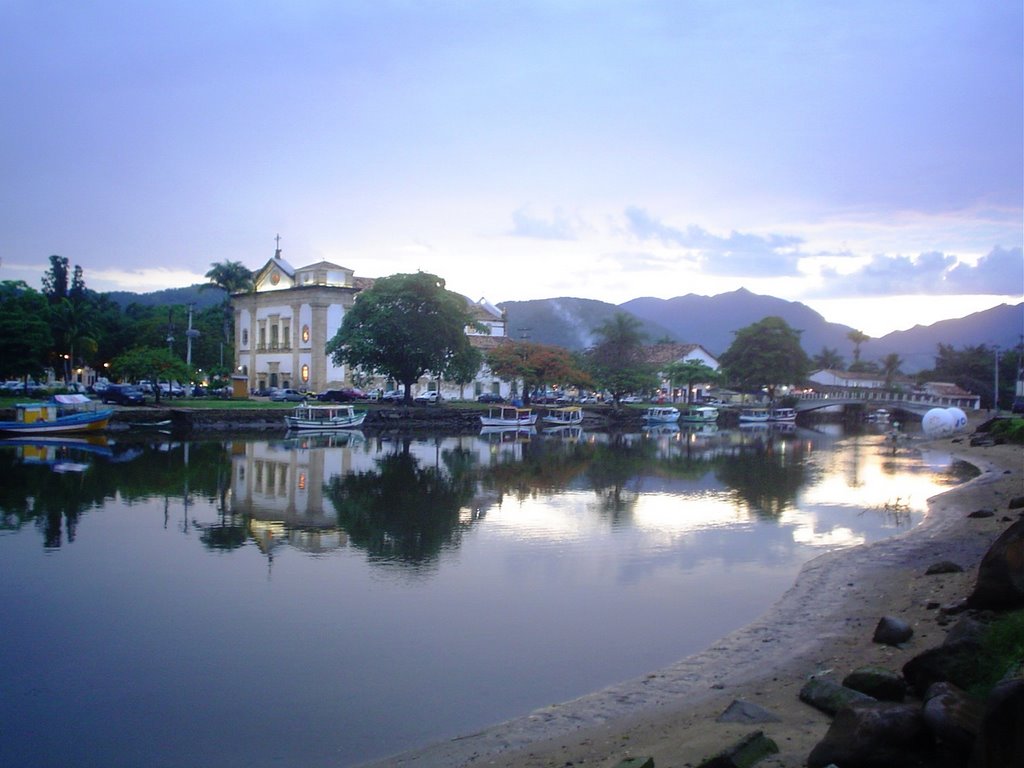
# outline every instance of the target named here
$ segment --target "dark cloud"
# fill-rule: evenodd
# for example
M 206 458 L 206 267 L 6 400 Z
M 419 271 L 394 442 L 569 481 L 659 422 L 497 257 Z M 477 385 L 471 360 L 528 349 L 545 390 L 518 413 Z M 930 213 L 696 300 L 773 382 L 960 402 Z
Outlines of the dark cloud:
M 695 225 L 680 229 L 666 225 L 651 216 L 643 209 L 631 207 L 625 211 L 628 230 L 642 240 L 660 240 L 663 244 L 698 251 L 701 271 L 708 274 L 760 277 L 792 276 L 798 274 L 798 264 L 803 255 L 799 249 L 803 242 L 802 238 L 783 235 L 764 236 L 733 231 L 726 237 L 717 236 Z
M 513 228 L 510 233 L 514 236 L 550 240 L 576 240 L 577 234 L 575 224 L 566 217 L 559 211 L 555 211 L 551 219 L 547 220 L 530 215 L 525 208 L 520 208 L 513 213 Z
M 956 256 L 939 252 L 922 253 L 916 257 L 876 255 L 864 268 L 852 274 L 843 274 L 831 269 L 822 270 L 825 285 L 819 295 L 826 296 L 915 295 L 931 294 L 940 295 L 1021 295 L 1024 291 L 1024 255 L 1021 248 L 1003 248 L 997 246 L 974 265 L 959 260 Z

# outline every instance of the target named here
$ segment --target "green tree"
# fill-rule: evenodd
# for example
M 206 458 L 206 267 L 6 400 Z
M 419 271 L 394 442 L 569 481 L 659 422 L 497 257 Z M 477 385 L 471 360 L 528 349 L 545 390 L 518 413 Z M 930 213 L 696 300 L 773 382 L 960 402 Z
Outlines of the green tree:
M 821 351 L 813 357 L 812 362 L 815 368 L 825 370 L 843 370 L 845 363 L 844 359 L 836 349 L 823 346 Z
M 76 299 L 66 297 L 59 300 L 51 306 L 51 323 L 58 357 L 62 360 L 62 367 L 65 383 L 69 378 L 71 369 L 78 364 L 80 356 L 87 355 L 91 359 L 98 346 L 95 335 L 94 314 L 92 304 L 84 297 Z
M 50 267 L 43 276 L 42 281 L 43 292 L 46 296 L 49 302 L 54 303 L 68 297 L 69 279 L 69 259 L 55 254 L 49 257 Z
M 160 402 L 160 390 L 159 383 L 172 381 L 187 382 L 191 380 L 192 374 L 183 360 L 167 349 L 137 347 L 127 351 L 113 360 L 111 366 L 115 375 L 121 378 L 136 381 L 146 379 L 153 381 L 156 402 Z
M 770 398 L 774 400 L 776 386 L 800 383 L 806 377 L 810 364 L 809 358 L 800 345 L 800 331 L 794 330 L 780 317 L 770 316 L 735 332 L 735 337 L 729 348 L 719 360 L 729 380 L 748 391 L 758 391 L 766 387 Z
M 889 353 L 883 359 L 881 365 L 881 371 L 885 378 L 885 383 L 887 387 L 892 387 L 894 379 L 901 373 L 901 368 L 903 361 L 897 353 Z
M 48 319 L 48 308 L 45 296 L 31 288 L 22 281 L 3 281 L 0 285 L 0 377 L 26 380 L 28 376 L 38 376 L 45 366 L 52 344 L 52 337 Z
M 588 351 L 590 371 L 597 385 L 611 393 L 616 407 L 623 396 L 631 392 L 640 392 L 652 389 L 657 386 L 656 372 L 653 365 L 647 361 L 645 341 L 646 337 L 639 319 L 624 313 L 617 313 L 594 330 L 599 339 L 597 344 Z
M 846 337 L 854 344 L 853 355 L 855 364 L 860 362 L 861 345 L 871 339 L 871 337 L 859 330 L 851 330 Z
M 254 277 L 253 272 L 239 262 L 226 260 L 222 262 L 211 264 L 211 269 L 204 275 L 211 282 L 200 288 L 218 287 L 227 293 L 222 306 L 224 343 L 232 344 L 233 312 L 231 301 L 232 294 L 244 292 L 252 290 Z
M 411 385 L 428 372 L 445 376 L 469 354 L 470 341 L 466 333 L 466 328 L 478 328 L 464 297 L 446 289 L 444 280 L 432 274 L 420 272 L 415 274 L 397 274 L 377 280 L 372 287 L 360 293 L 353 307 L 345 315 L 340 329 L 328 343 L 326 349 L 335 365 L 349 364 L 395 380 L 403 385 L 405 403 L 411 402 Z
M 492 371 L 497 377 L 510 382 L 523 381 L 523 399 L 528 404 L 530 393 L 537 387 L 545 388 L 552 384 L 564 384 L 587 385 L 590 377 L 577 366 L 571 352 L 561 347 L 526 341 L 512 341 L 496 347 L 487 356 L 487 362 Z
M 686 360 L 671 362 L 662 373 L 670 380 L 670 391 L 674 392 L 674 383 L 686 383 L 685 403 L 689 403 L 691 399 L 691 393 L 694 383 L 711 383 L 717 381 L 719 377 L 716 371 L 704 363 L 698 360 Z

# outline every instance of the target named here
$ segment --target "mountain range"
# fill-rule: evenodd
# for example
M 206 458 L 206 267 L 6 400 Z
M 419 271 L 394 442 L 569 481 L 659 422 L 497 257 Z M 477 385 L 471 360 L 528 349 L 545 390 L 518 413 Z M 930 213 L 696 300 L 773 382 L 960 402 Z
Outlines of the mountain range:
M 740 289 L 712 296 L 689 294 L 671 299 L 637 298 L 618 305 L 590 299 L 564 297 L 525 301 L 507 301 L 496 305 L 506 313 L 508 336 L 581 351 L 595 344 L 595 329 L 621 311 L 637 318 L 650 342 L 665 340 L 699 344 L 718 357 L 731 345 L 734 332 L 768 316 L 779 316 L 801 333 L 801 346 L 812 357 L 826 347 L 836 350 L 850 363 L 854 346 L 847 336 L 854 328 L 829 321 L 805 304 Z M 932 368 L 939 343 L 959 348 L 983 344 L 1008 349 L 1024 342 L 1024 302 L 1014 305 L 1005 304 L 967 316 L 894 332 L 861 344 L 861 360 L 877 362 L 892 352 L 903 359 L 902 370 L 908 374 Z M 145 306 L 195 303 L 201 308 L 219 303 L 225 296 L 219 288 L 194 286 L 142 294 L 119 292 L 106 294 L 123 307 L 135 302 Z
M 698 343 L 717 357 L 730 346 L 735 331 L 769 316 L 779 316 L 801 333 L 801 345 L 811 357 L 826 347 L 837 350 L 848 362 L 852 362 L 853 344 L 847 336 L 854 328 L 828 321 L 813 309 L 801 303 L 753 293 L 743 288 L 711 297 L 691 294 L 670 299 L 639 298 L 617 305 L 587 299 L 561 298 L 501 303 L 496 305 L 507 313 L 509 336 L 581 350 L 594 344 L 594 329 L 618 312 L 629 313 L 641 321 L 650 342 L 666 339 L 684 343 Z M 1014 305 L 1005 304 L 964 317 L 899 331 L 861 343 L 861 360 L 878 361 L 893 352 L 902 357 L 904 374 L 932 368 L 939 343 L 958 348 L 983 344 L 1007 349 L 1019 345 L 1024 334 L 1024 306 L 1024 302 Z

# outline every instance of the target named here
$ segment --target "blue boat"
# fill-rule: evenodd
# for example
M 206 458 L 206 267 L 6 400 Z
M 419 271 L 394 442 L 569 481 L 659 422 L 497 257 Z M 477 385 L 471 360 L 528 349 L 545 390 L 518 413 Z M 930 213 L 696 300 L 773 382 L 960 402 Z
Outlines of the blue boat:
M 76 394 L 55 395 L 52 401 L 37 403 L 20 403 L 15 405 L 16 417 L 14 421 L 0 421 L 0 433 L 30 435 L 41 435 L 100 431 L 107 428 L 114 409 L 98 407 L 96 403 L 84 395 Z

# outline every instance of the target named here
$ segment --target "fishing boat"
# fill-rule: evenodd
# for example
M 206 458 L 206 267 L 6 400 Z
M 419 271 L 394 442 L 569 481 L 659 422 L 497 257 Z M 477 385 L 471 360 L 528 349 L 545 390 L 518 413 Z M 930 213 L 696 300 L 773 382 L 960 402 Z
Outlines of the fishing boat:
M 558 426 L 577 426 L 581 424 L 584 416 L 582 408 L 578 406 L 567 406 L 563 407 L 550 408 L 546 414 L 541 419 L 547 424 Z
M 651 423 L 673 423 L 678 421 L 680 417 L 680 413 L 678 409 L 672 406 L 653 406 L 646 409 L 643 417 L 646 422 Z
M 767 423 L 770 419 L 770 412 L 767 408 L 761 407 L 749 407 L 741 409 L 739 416 L 739 420 L 741 424 Z
M 366 418 L 366 411 L 356 411 L 353 406 L 341 404 L 302 404 L 292 409 L 291 413 L 285 416 L 285 423 L 289 430 L 337 430 L 358 428 Z
M 795 422 L 796 418 L 796 411 L 791 408 L 775 408 L 770 411 L 769 417 L 769 421 L 774 422 Z
M 501 405 L 490 408 L 487 415 L 480 415 L 482 427 L 527 427 L 535 425 L 538 418 L 537 414 L 533 413 L 532 409 L 509 405 Z
M 31 435 L 39 435 L 99 431 L 106 428 L 113 413 L 113 408 L 100 408 L 96 402 L 81 394 L 55 395 L 51 401 L 36 403 L 20 403 L 15 405 L 16 417 L 14 421 L 0 421 L 0 433 Z
M 692 423 L 709 423 L 716 422 L 719 414 L 718 409 L 711 406 L 687 406 L 681 413 L 680 417 L 682 421 Z

